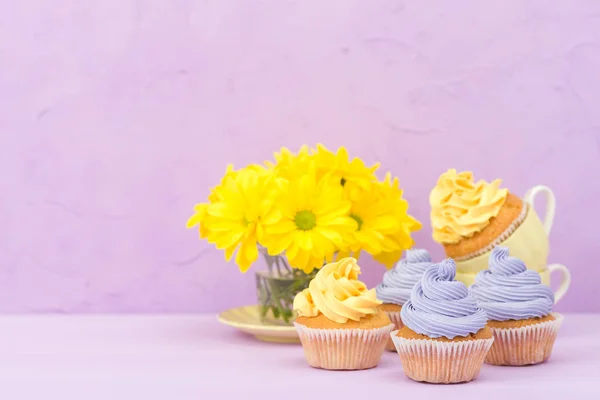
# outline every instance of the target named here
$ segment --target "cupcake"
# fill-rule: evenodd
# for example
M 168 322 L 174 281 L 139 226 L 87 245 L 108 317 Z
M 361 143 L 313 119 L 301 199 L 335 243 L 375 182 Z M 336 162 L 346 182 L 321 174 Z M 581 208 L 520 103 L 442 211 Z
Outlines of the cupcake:
M 397 331 L 392 332 L 391 336 L 401 360 L 405 374 L 412 380 L 434 383 L 452 383 L 467 382 L 475 379 L 494 340 L 490 329 L 487 325 L 487 315 L 476 303 L 475 299 L 468 291 L 467 287 L 461 282 L 453 280 L 456 271 L 453 259 L 447 259 L 428 268 L 421 279 L 413 288 L 409 299 L 402 308 L 401 315 L 404 327 Z
M 537 272 L 527 269 L 524 263 L 518 258 L 509 256 L 509 249 L 497 246 L 492 252 L 489 263 L 489 270 L 480 272 L 470 290 L 477 300 L 480 307 L 486 311 L 489 319 L 488 323 L 494 336 L 494 343 L 485 361 L 494 365 L 524 365 L 541 363 L 549 358 L 559 329 L 563 320 L 562 315 L 551 312 L 554 302 L 553 291 L 547 286 L 542 284 L 540 276 Z
M 314 367 L 332 370 L 356 370 L 372 368 L 378 365 L 390 334 L 394 327 L 386 313 L 377 308 L 382 302 L 376 299 L 375 289 L 368 290 L 365 284 L 357 279 L 361 269 L 354 258 L 344 258 L 337 262 L 328 264 L 322 267 L 310 283 L 308 288 L 296 295 L 293 305 L 297 317 L 294 323 L 300 338 L 308 364 Z
M 524 201 L 504 188 L 500 188 L 501 180 L 497 179 L 489 183 L 483 180 L 475 181 L 471 172 L 458 172 L 454 169 L 450 169 L 439 177 L 437 184 L 430 194 L 431 220 L 434 240 L 443 245 L 446 255 L 458 261 L 467 260 L 486 253 L 490 251 L 513 233 L 526 217 L 528 207 Z
M 419 249 L 412 249 L 407 251 L 406 258 L 400 261 L 391 269 L 385 272 L 382 281 L 376 288 L 377 299 L 383 302 L 379 307 L 380 310 L 384 311 L 395 325 L 396 330 L 402 328 L 401 313 L 402 306 L 408 301 L 411 291 L 414 286 L 421 278 L 427 268 L 433 265 L 430 254 L 427 250 Z M 386 349 L 395 352 L 395 347 L 390 337 Z

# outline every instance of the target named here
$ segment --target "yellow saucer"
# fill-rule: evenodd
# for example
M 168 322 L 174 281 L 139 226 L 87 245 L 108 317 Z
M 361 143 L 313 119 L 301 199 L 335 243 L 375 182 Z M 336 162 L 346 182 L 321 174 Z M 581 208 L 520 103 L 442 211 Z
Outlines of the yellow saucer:
M 242 332 L 253 335 L 259 340 L 268 342 L 285 343 L 299 343 L 299 338 L 294 326 L 285 326 L 269 324 L 261 321 L 259 309 L 259 305 L 251 305 L 230 309 L 219 314 L 218 317 L 219 322 L 237 329 Z

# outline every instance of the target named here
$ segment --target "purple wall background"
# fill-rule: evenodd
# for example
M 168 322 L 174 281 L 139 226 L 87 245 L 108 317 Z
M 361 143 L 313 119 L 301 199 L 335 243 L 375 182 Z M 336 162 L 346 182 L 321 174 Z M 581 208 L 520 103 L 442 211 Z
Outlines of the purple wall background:
M 254 271 L 243 275 L 184 226 L 195 202 L 203 200 L 229 161 L 241 165 L 266 159 L 282 144 L 296 149 L 302 144 L 346 145 L 351 153 L 398 175 L 413 212 L 426 226 L 415 238 L 440 258 L 442 250 L 431 241 L 428 223 L 428 194 L 438 175 L 449 167 L 474 170 L 477 176 L 487 179 L 502 177 L 506 186 L 521 196 L 530 185 L 547 184 L 557 192 L 558 204 L 549 260 L 570 266 L 574 285 L 557 309 L 565 311 L 600 311 L 596 293 L 600 276 L 598 239 L 600 178 L 600 2 L 596 1 L 326 1 L 116 1 L 5 1 L 0 12 L 0 225 L 0 312 L 167 312 L 212 311 L 254 302 Z M 365 261 L 364 280 L 371 285 L 379 280 L 384 268 Z

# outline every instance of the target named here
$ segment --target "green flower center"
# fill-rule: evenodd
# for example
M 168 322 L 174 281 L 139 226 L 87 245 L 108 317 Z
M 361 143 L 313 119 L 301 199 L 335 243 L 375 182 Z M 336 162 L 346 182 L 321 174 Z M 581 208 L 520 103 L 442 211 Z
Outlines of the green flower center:
M 356 221 L 358 225 L 358 229 L 356 230 L 360 231 L 362 226 L 363 222 L 362 218 L 357 215 L 352 214 L 352 215 L 349 217 Z
M 295 218 L 294 216 L 294 221 L 298 229 L 306 231 L 313 229 L 316 225 L 316 215 L 312 212 L 307 210 L 303 210 L 296 213 Z
M 342 177 L 340 183 L 341 181 L 341 185 L 344 186 L 346 182 L 347 182 L 345 178 Z

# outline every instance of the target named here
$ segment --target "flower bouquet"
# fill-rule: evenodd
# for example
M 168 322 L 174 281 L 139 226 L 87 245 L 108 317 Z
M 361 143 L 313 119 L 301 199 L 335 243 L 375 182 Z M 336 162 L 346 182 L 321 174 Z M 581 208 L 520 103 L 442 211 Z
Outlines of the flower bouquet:
M 257 288 L 262 317 L 273 323 L 291 324 L 293 297 L 307 287 L 312 278 L 323 264 L 345 256 L 360 257 L 361 252 L 366 252 L 389 268 L 401 257 L 401 252 L 413 246 L 411 232 L 421 229 L 421 223 L 408 214 L 408 203 L 403 197 L 398 181 L 388 173 L 382 181 L 375 174 L 380 165 L 367 166 L 360 158 L 350 159 L 345 148 L 341 147 L 335 153 L 318 144 L 315 150 L 304 146 L 295 154 L 284 148 L 274 155 L 275 161 L 252 165 L 236 170 L 230 164 L 220 183 L 212 189 L 207 202 L 195 205 L 193 214 L 187 222 L 187 228 L 198 227 L 200 237 L 224 251 L 227 262 L 234 258 L 241 271 L 246 272 L 262 253 L 268 269 L 257 273 Z

